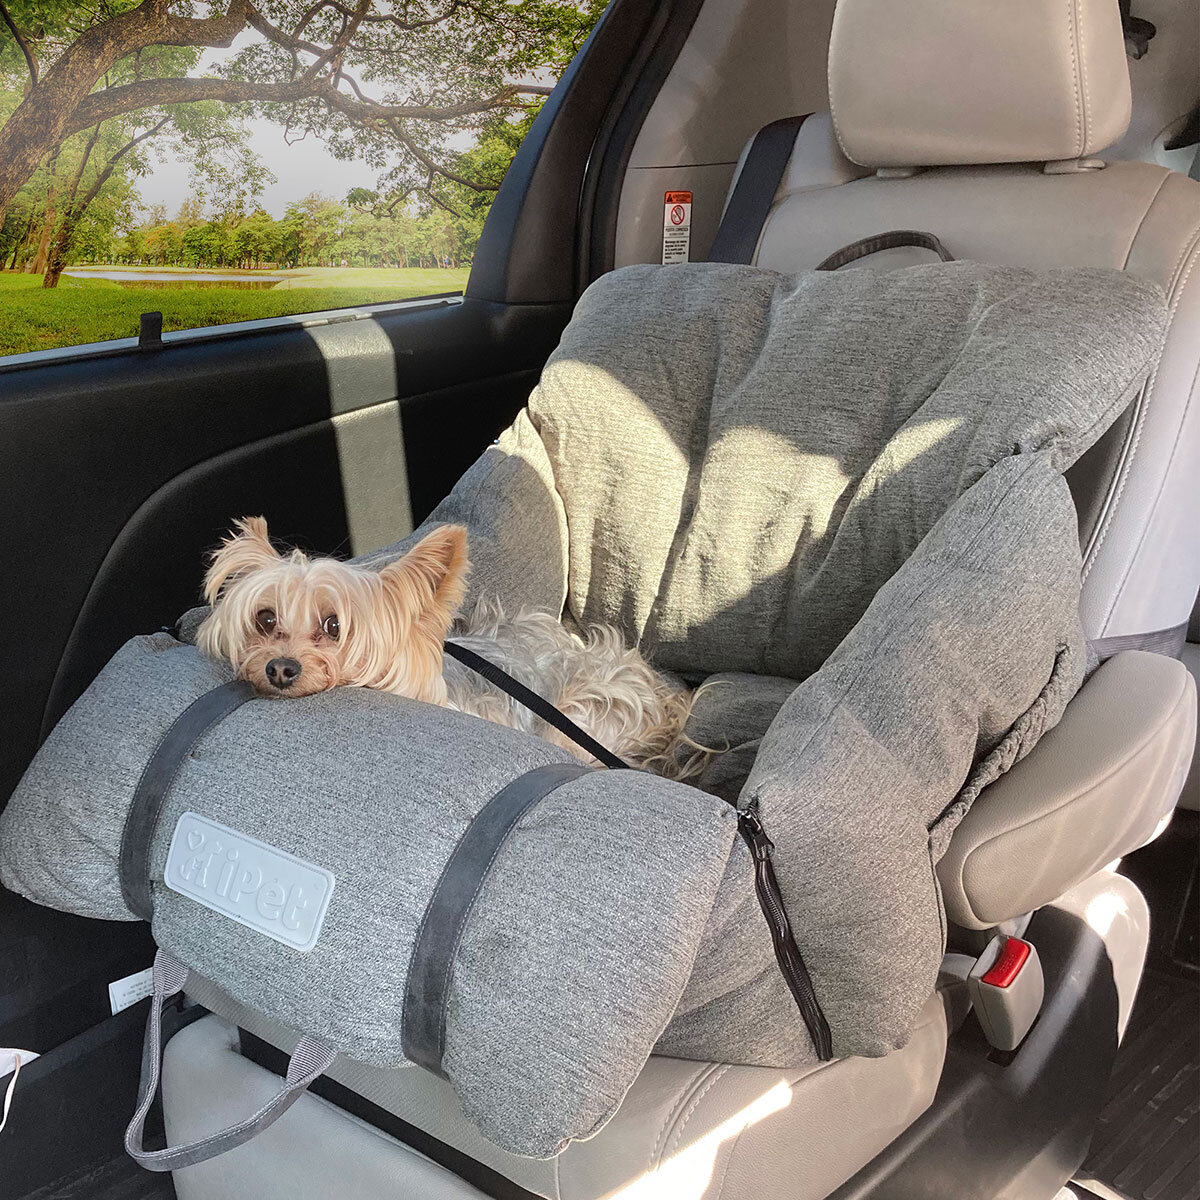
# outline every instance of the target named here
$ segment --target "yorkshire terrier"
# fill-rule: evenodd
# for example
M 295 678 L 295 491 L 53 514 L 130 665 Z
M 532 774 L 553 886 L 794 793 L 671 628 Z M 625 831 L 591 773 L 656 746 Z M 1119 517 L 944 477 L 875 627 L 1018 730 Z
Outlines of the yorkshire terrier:
M 507 617 L 496 600 L 481 600 L 466 618 L 454 621 L 466 593 L 469 564 L 466 528 L 452 524 L 435 528 L 400 558 L 377 570 L 293 550 L 281 555 L 270 542 L 265 518 L 251 517 L 235 522 L 235 529 L 213 555 L 203 586 L 211 611 L 198 630 L 198 644 L 208 655 L 225 660 L 265 698 L 301 698 L 339 686 L 367 687 L 441 705 L 540 736 L 591 762 L 587 752 L 468 668 L 442 653 L 447 636 L 494 663 L 548 700 L 622 760 L 672 778 L 689 778 L 701 772 L 711 752 L 688 739 L 683 731 L 694 700 L 693 692 L 661 675 L 610 626 L 592 625 L 575 634 L 549 612 L 524 610 Z

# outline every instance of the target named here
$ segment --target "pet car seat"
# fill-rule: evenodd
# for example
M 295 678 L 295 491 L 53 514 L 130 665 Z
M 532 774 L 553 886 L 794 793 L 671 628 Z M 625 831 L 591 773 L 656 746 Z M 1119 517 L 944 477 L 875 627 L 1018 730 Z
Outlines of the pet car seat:
M 528 407 L 429 519 L 469 525 L 478 594 L 617 625 L 667 669 L 708 680 L 694 711 L 694 737 L 729 746 L 695 789 L 638 772 L 591 770 L 548 742 L 443 709 L 375 692 L 344 689 L 284 705 L 254 699 L 251 687 L 168 634 L 134 640 L 115 657 L 41 748 L 0 823 L 0 875 L 22 895 L 88 915 L 151 919 L 159 946 L 140 1100 L 126 1147 L 146 1167 L 187 1171 L 266 1132 L 338 1054 L 377 1068 L 417 1063 L 447 1078 L 479 1132 L 508 1152 L 546 1159 L 603 1127 L 652 1052 L 776 1069 L 847 1056 L 884 1057 L 909 1041 L 935 983 L 947 936 L 933 868 L 974 799 L 1053 728 L 1085 675 L 1076 518 L 1063 475 L 1139 391 L 1160 346 L 1165 313 L 1157 287 L 1111 270 L 1043 273 L 952 262 L 891 273 L 778 273 L 743 266 L 633 267 L 605 276 L 586 292 Z M 140 1131 L 157 1086 L 161 1005 L 195 970 L 248 1007 L 303 1030 L 279 1091 L 258 1113 L 187 1143 L 146 1151 Z M 774 863 L 801 953 L 778 953 L 788 937 L 778 904 L 759 905 L 773 847 L 762 835 L 734 849 L 734 807 L 777 840 Z M 662 329 L 694 328 L 721 351 L 703 360 Z

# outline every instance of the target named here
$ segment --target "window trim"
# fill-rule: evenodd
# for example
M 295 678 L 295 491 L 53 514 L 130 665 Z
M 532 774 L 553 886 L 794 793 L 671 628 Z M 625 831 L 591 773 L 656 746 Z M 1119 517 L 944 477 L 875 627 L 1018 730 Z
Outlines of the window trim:
M 162 333 L 162 346 L 147 347 L 148 352 L 160 353 L 176 346 L 219 340 L 232 340 L 254 334 L 287 329 L 316 327 L 373 318 L 386 313 L 429 310 L 463 304 L 463 292 L 447 292 L 393 301 L 204 326 Z M 0 357 L 0 374 L 46 365 L 106 358 L 140 350 L 139 337 L 132 337 L 31 351 Z

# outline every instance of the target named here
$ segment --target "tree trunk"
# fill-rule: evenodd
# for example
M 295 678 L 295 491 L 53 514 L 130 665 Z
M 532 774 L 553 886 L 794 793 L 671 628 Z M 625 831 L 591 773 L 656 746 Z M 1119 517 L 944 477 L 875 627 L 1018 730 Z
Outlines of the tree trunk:
M 138 6 L 108 18 L 85 30 L 39 78 L 0 128 L 0 207 L 8 204 L 48 154 L 53 153 L 69 135 L 111 116 L 171 100 L 171 92 L 203 81 L 152 81 L 165 89 L 164 96 L 132 97 L 115 112 L 99 111 L 83 114 L 81 108 L 100 106 L 105 93 L 90 94 L 98 81 L 113 64 L 136 51 L 153 45 L 228 46 L 246 23 L 247 7 L 242 0 L 232 0 L 226 13 L 199 19 L 172 16 L 168 0 L 144 0 Z M 179 99 L 199 99 L 207 96 L 185 94 Z
M 57 220 L 57 186 L 56 169 L 58 150 L 55 150 L 50 157 L 48 165 L 49 177 L 45 214 L 37 251 L 28 269 L 32 274 L 42 274 L 45 270 L 49 252 L 50 242 Z
M 75 228 L 87 208 L 96 198 L 123 156 L 135 146 L 160 131 L 170 121 L 169 116 L 129 141 L 111 156 L 81 200 L 77 200 L 78 189 L 88 160 L 98 138 L 100 129 L 98 124 L 95 129 L 73 179 L 60 231 L 46 265 L 43 287 L 53 288 L 57 286 L 66 261 Z
M 56 288 L 65 263 L 74 230 L 82 213 L 82 207 L 77 207 L 78 190 L 92 152 L 99 137 L 100 128 L 97 124 L 88 141 L 73 177 L 67 193 L 63 216 L 58 233 L 46 259 L 43 280 L 43 288 Z M 85 200 L 83 208 L 89 201 Z
M 56 288 L 66 263 L 66 259 L 74 232 L 82 211 L 68 210 L 64 215 L 56 238 L 47 260 L 43 282 L 43 288 Z
M 29 220 L 27 223 L 24 234 L 17 240 L 14 246 L 13 254 L 9 270 L 16 270 L 17 265 L 20 255 L 29 242 L 35 222 L 35 213 L 31 213 Z

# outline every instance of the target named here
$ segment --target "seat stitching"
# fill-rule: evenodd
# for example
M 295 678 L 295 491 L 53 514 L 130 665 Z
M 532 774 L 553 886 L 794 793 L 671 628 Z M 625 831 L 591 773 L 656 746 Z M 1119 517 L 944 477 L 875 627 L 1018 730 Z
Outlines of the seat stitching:
M 715 1068 L 705 1085 L 695 1096 L 685 1112 L 681 1116 L 677 1127 L 673 1129 L 670 1141 L 674 1147 L 678 1147 L 684 1131 L 691 1118 L 705 1095 L 729 1069 L 729 1064 L 721 1064 Z
M 1117 471 L 1117 486 L 1100 526 L 1098 537 L 1089 553 L 1081 577 L 1081 581 L 1086 581 L 1103 545 L 1124 488 L 1126 478 L 1138 446 L 1145 417 L 1157 378 L 1162 356 L 1160 353 L 1134 410 L 1134 426 L 1131 432 L 1131 445 Z M 1175 287 L 1183 259 L 1194 248 L 1200 236 L 1199 223 L 1183 241 L 1183 246 L 1172 267 L 1166 292 L 1169 303 L 1169 317 L 1164 345 L 1169 336 L 1183 287 Z M 1111 606 L 1105 620 L 1111 615 Z
M 670 1110 L 664 1118 L 663 1123 L 652 1147 L 647 1164 L 647 1171 L 654 1171 L 661 1152 L 664 1147 L 664 1142 L 681 1107 L 685 1104 L 700 1079 L 715 1068 L 713 1064 L 701 1064 L 689 1078 L 681 1089 Z
M 1090 95 L 1087 77 L 1087 50 L 1083 28 L 1083 20 L 1085 0 L 1076 0 L 1076 17 L 1079 45 L 1079 64 L 1084 120 L 1083 133 L 1081 137 L 1080 154 L 1086 153 L 1092 134 L 1092 117 L 1090 105 Z
M 854 161 L 850 154 L 842 137 L 833 96 L 834 89 L 831 83 L 827 88 L 831 121 L 835 132 L 835 137 L 839 144 L 846 153 L 847 157 Z M 835 13 L 830 38 L 830 44 L 827 53 L 827 62 L 832 59 L 834 43 L 838 38 L 838 24 L 836 11 Z
M 1171 172 L 1165 169 L 1164 170 L 1160 183 L 1154 194 L 1149 201 L 1128 246 L 1121 269 L 1128 270 L 1129 261 L 1135 244 L 1141 234 L 1149 215 L 1166 183 L 1171 177 Z
M 743 1126 L 724 1150 L 725 1159 L 714 1196 L 714 1200 L 721 1200 L 724 1190 L 727 1177 L 738 1145 L 748 1126 Z
M 1179 447 L 1190 409 L 1196 381 L 1200 374 L 1199 362 L 1180 419 L 1167 463 L 1139 534 L 1123 578 L 1105 618 L 1105 626 L 1120 601 L 1132 574 L 1134 564 L 1140 553 L 1159 503 Z M 1177 300 L 1172 309 L 1173 314 L 1196 264 L 1200 259 L 1200 255 L 1194 255 L 1191 259 L 1187 272 L 1181 281 Z
M 1086 582 L 1097 560 L 1112 524 L 1138 449 L 1156 384 L 1162 359 L 1161 352 L 1142 393 L 1141 400 L 1135 413 L 1135 425 L 1129 450 L 1119 470 L 1116 489 L 1103 522 L 1098 538 L 1081 575 L 1081 582 Z M 1194 256 L 1181 280 L 1178 275 L 1185 259 L 1200 243 L 1200 223 L 1184 240 L 1184 245 L 1172 268 L 1172 276 L 1168 289 L 1169 317 L 1164 345 L 1169 336 L 1182 294 L 1196 261 Z M 1133 562 L 1144 538 L 1147 521 L 1121 583 L 1098 628 L 1104 630 L 1127 583 Z
M 1072 60 L 1072 84 L 1075 104 L 1074 109 L 1076 128 L 1076 156 L 1082 155 L 1083 137 L 1082 112 L 1079 83 L 1079 57 L 1077 53 L 1077 7 L 1076 0 L 1068 0 L 1069 43 Z
M 1151 393 L 1158 378 L 1158 367 L 1163 357 L 1160 353 L 1158 359 L 1134 405 L 1134 419 L 1129 431 L 1129 447 L 1116 471 L 1116 489 L 1105 508 L 1091 547 L 1088 551 L 1080 579 L 1081 583 L 1086 583 L 1106 538 L 1124 489 L 1126 479 L 1141 437 L 1141 428 L 1145 421 L 1146 409 L 1150 407 Z M 1184 257 L 1194 247 L 1196 238 L 1200 235 L 1200 223 L 1183 240 L 1183 246 L 1171 267 L 1166 294 L 1170 302 L 1172 295 L 1176 295 L 1175 282 Z M 1170 306 L 1170 318 L 1166 324 L 1169 336 L 1178 303 L 1177 298 Z M 1150 214 L 1148 207 L 1138 227 L 1139 231 Z M 1112 613 L 1112 607 L 1105 614 L 1101 629 Z M 1130 242 L 1125 262 L 1133 252 L 1133 242 Z M 1166 175 L 1159 187 L 1160 192 L 1170 177 Z M 1139 239 L 1135 233 L 1134 241 Z M 1154 198 L 1159 198 L 1156 191 Z

